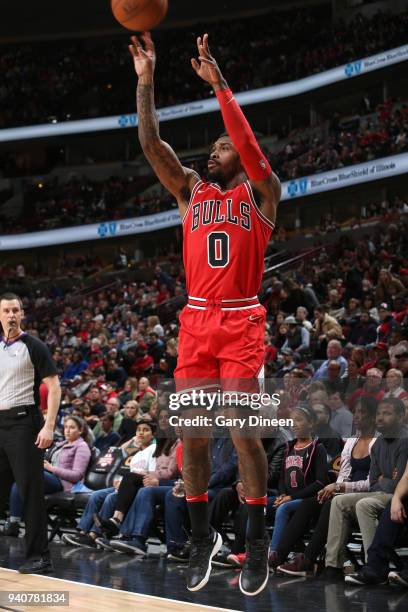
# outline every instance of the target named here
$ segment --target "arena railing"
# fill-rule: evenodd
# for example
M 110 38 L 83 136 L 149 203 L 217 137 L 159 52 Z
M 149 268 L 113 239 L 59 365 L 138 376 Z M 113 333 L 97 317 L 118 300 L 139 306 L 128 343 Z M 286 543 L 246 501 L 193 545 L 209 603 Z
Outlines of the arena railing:
M 122 220 L 115 220 L 92 224 L 31 233 L 0 236 L 0 251 L 17 250 L 63 244 L 122 237 L 128 235 L 135 235 L 175 227 L 181 224 L 179 213 L 176 208 L 165 212 Z M 282 194 L 281 201 L 286 201 L 361 184 L 404 174 L 408 172 L 408 153 L 402 153 L 397 155 L 386 157 L 303 177 L 282 183 Z
M 243 106 L 265 102 L 276 101 L 306 93 L 340 82 L 360 77 L 371 72 L 385 68 L 408 60 L 408 44 L 364 58 L 357 59 L 347 64 L 300 79 L 294 81 L 248 91 L 235 94 L 238 102 Z M 0 130 L 0 142 L 7 142 L 64 135 L 96 132 L 132 128 L 137 127 L 137 115 L 134 113 L 90 119 L 12 128 L 7 128 Z M 220 110 L 216 98 L 211 98 L 158 109 L 157 114 L 161 122 L 196 116 Z

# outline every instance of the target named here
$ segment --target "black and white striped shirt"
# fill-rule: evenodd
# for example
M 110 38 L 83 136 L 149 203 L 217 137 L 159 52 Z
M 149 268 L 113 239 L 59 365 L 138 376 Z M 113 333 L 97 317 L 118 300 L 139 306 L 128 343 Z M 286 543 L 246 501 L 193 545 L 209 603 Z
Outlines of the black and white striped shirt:
M 57 375 L 57 370 L 47 347 L 42 341 L 23 332 L 19 337 L 7 343 L 3 337 L 0 342 L 0 411 L 9 409 L 13 407 L 33 405 L 39 406 L 39 389 L 42 379 L 49 376 Z

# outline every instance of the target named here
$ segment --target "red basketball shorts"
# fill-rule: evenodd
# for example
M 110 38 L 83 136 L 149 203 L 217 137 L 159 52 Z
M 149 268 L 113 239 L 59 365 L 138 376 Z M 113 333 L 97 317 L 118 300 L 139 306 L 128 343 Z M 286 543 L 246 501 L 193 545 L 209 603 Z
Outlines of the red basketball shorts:
M 217 387 L 225 391 L 259 392 L 260 388 L 259 382 L 263 376 L 265 324 L 266 314 L 265 308 L 260 305 L 257 298 L 249 298 L 245 300 L 208 300 L 189 298 L 189 302 L 180 315 L 180 328 L 178 350 L 178 362 L 174 375 L 177 391 L 201 388 Z

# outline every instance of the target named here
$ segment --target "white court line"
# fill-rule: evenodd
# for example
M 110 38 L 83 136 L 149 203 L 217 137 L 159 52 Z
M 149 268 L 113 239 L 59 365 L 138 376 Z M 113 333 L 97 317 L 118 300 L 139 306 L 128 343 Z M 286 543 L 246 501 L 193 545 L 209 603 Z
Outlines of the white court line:
M 138 597 L 145 597 L 157 601 L 167 601 L 171 603 L 175 603 L 203 608 L 210 610 L 215 610 L 218 612 L 239 612 L 241 611 L 225 608 L 221 608 L 174 599 L 133 592 L 125 590 L 114 589 L 114 588 L 80 582 L 41 574 L 20 574 L 23 576 L 34 576 L 51 580 L 69 583 L 76 586 L 89 587 L 98 589 L 102 589 L 119 593 L 124 593 Z M 0 571 L 6 571 L 14 573 L 20 573 L 16 570 L 0 567 Z

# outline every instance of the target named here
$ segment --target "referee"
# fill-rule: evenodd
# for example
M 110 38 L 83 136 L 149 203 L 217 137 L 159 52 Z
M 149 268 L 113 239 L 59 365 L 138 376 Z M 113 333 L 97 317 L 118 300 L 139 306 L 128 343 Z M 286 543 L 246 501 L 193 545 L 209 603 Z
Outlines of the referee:
M 26 557 L 25 562 L 18 570 L 22 573 L 44 573 L 53 569 L 49 554 L 47 532 L 47 517 L 44 496 L 43 461 L 44 449 L 51 445 L 56 417 L 60 403 L 61 391 L 56 367 L 44 343 L 22 331 L 21 322 L 24 314 L 21 299 L 13 293 L 6 293 L 0 296 L 0 321 L 2 329 L 0 348 L 0 513 L 3 515 L 11 485 L 15 481 L 24 503 Z M 39 385 L 43 381 L 48 388 L 48 409 L 45 423 L 39 408 Z

